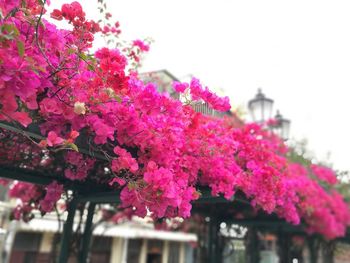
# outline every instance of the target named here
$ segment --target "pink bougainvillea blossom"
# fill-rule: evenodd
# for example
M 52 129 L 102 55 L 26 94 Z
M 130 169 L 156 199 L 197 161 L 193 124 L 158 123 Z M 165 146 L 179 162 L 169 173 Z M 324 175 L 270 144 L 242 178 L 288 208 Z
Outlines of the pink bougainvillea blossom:
M 125 215 L 151 216 L 156 218 L 190 217 L 193 201 L 200 197 L 199 187 L 208 187 L 213 195 L 232 200 L 238 192 L 245 196 L 255 211 L 259 210 L 268 214 L 273 213 L 293 224 L 305 222 L 308 232 L 321 234 L 328 238 L 343 236 L 350 223 L 350 212 L 343 198 L 336 190 L 337 179 L 333 170 L 319 165 L 298 164 L 289 159 L 289 149 L 282 139 L 257 124 L 248 124 L 230 115 L 220 118 L 196 112 L 190 105 L 201 100 L 217 111 L 230 111 L 229 97 L 220 97 L 202 85 L 195 77 L 188 83 L 174 82 L 173 87 L 176 92 L 183 93 L 187 100 L 184 105 L 167 94 L 157 93 L 158 87 L 152 83 L 145 84 L 138 75 L 136 61 L 140 59 L 140 53 L 149 51 L 148 43 L 137 40 L 124 47 L 112 49 L 105 47 L 95 50 L 91 49 L 96 34 L 119 36 L 120 32 L 119 23 L 103 25 L 88 19 L 79 2 L 65 4 L 51 13 L 51 18 L 68 21 L 71 29 L 62 29 L 39 16 L 46 11 L 39 1 L 30 0 L 16 1 L 1 0 L 0 5 L 2 16 L 0 23 L 2 27 L 0 46 L 0 121 L 12 122 L 15 126 L 34 128 L 44 139 L 30 140 L 25 136 L 0 129 L 0 165 L 10 165 L 60 176 L 62 180 L 79 184 L 83 181 L 90 184 L 120 191 L 120 207 Z M 52 211 L 63 193 L 64 185 L 54 182 L 45 187 L 16 182 L 11 185 L 10 196 L 22 200 L 12 213 L 15 219 L 31 220 L 32 210 L 37 209 L 44 213 Z M 243 213 L 237 213 L 236 217 L 243 217 Z
M 214 109 L 220 111 L 229 111 L 231 107 L 230 104 L 229 98 L 227 96 L 223 97 L 219 97 L 214 93 L 210 91 L 207 87 L 203 88 L 201 83 L 200 83 L 199 79 L 193 77 L 190 83 L 191 84 L 185 83 L 175 82 L 173 83 L 173 87 L 177 92 L 182 93 L 189 88 L 192 100 L 196 101 L 198 100 L 202 100 L 206 102 Z
M 63 185 L 58 184 L 56 181 L 54 181 L 46 187 L 46 192 L 45 197 L 41 200 L 39 204 L 40 204 L 42 211 L 46 212 L 50 212 L 53 210 L 56 203 L 61 197 L 61 196 L 63 192 Z
M 150 48 L 149 45 L 145 44 L 142 40 L 134 40 L 133 43 L 133 45 L 138 47 L 139 48 L 141 49 L 139 50 L 145 51 L 147 51 L 145 52 L 149 51 Z
M 47 145 L 52 147 L 53 146 L 59 145 L 63 143 L 64 141 L 64 139 L 58 136 L 54 131 L 50 131 L 48 134 L 47 141 Z
M 319 179 L 326 182 L 331 185 L 333 185 L 337 183 L 338 182 L 336 176 L 335 172 L 331 169 L 327 167 L 313 164 L 315 165 L 311 165 L 311 169 L 313 174 Z

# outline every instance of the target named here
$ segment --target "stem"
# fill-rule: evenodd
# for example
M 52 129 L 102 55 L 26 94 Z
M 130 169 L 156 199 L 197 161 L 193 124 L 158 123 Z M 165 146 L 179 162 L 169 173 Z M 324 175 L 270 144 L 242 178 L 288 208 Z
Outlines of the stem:
M 46 0 L 43 0 L 43 4 L 35 27 L 35 35 L 36 43 L 40 51 L 47 63 L 51 68 L 55 69 L 55 68 L 51 63 L 47 57 L 39 42 L 39 25 L 41 21 L 44 11 L 44 5 L 46 4 Z

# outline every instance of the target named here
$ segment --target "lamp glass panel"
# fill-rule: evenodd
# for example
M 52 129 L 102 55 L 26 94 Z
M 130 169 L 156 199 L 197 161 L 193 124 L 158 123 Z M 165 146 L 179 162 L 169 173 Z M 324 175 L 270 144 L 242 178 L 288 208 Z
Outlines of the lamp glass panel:
M 256 100 L 252 102 L 251 101 L 250 107 L 250 111 L 252 118 L 252 120 L 256 122 L 260 122 L 261 121 L 262 111 L 262 104 L 260 100 Z
M 282 138 L 282 129 L 280 125 L 275 125 L 273 126 L 272 127 L 272 131 L 277 135 Z
M 262 105 L 261 122 L 262 122 L 266 121 L 271 118 L 272 113 L 272 109 L 273 103 L 271 100 L 265 99 L 262 101 Z
M 281 137 L 286 140 L 287 138 L 288 140 L 289 135 L 290 125 L 290 121 L 285 119 L 282 119 L 281 122 Z

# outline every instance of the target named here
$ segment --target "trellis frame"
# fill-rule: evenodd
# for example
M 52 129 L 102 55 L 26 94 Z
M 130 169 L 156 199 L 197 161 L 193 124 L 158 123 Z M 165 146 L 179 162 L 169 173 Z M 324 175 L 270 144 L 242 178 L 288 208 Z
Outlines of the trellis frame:
M 64 226 L 60 245 L 60 249 L 58 263 L 67 263 L 69 256 L 69 243 L 73 230 L 73 223 L 77 206 L 82 203 L 89 203 L 87 211 L 88 212 L 85 224 L 83 236 L 79 253 L 79 263 L 86 263 L 88 256 L 92 234 L 92 224 L 96 206 L 98 204 L 120 204 L 120 192 L 112 189 L 106 186 L 98 186 L 88 180 L 82 182 L 69 180 L 61 176 L 43 174 L 39 172 L 16 167 L 0 165 L 0 177 L 13 180 L 42 185 L 47 185 L 55 181 L 63 185 L 65 189 L 73 192 L 72 198 L 68 204 L 67 209 L 68 214 Z M 217 242 L 219 227 L 221 222 L 233 223 L 245 226 L 260 227 L 290 232 L 305 234 L 303 230 L 302 226 L 293 226 L 282 220 L 273 217 L 257 218 L 241 220 L 233 219 L 216 212 L 210 208 L 209 213 L 204 211 L 210 217 L 209 228 L 208 253 L 208 262 L 212 263 L 217 262 L 218 257 L 220 257 Z M 193 202 L 194 206 L 204 204 L 211 207 L 218 207 L 217 204 L 239 204 L 245 206 L 250 206 L 249 201 L 244 198 L 235 197 L 234 199 L 228 200 L 221 196 L 215 197 L 211 196 L 209 188 L 200 188 L 202 194 L 200 198 Z M 0 122 L 0 128 L 4 129 L 8 131 L 24 135 L 33 139 L 40 140 L 47 139 L 40 134 L 19 128 L 7 122 Z M 100 160 L 106 161 L 106 157 L 100 153 L 86 149 L 78 144 L 80 152 Z M 258 251 L 257 247 L 252 253 L 252 263 L 256 260 Z
M 92 233 L 92 224 L 96 206 L 98 204 L 120 204 L 119 191 L 106 191 L 100 190 L 95 192 L 91 192 L 91 186 L 86 181 L 85 183 L 77 182 L 73 183 L 69 180 L 59 177 L 46 177 L 41 174 L 23 169 L 0 166 L 0 177 L 15 180 L 42 185 L 47 185 L 54 181 L 57 181 L 63 184 L 66 190 L 73 190 L 73 199 L 68 203 L 67 212 L 67 217 L 64 226 L 60 246 L 59 258 L 58 263 L 67 263 L 69 256 L 69 242 L 72 235 L 74 218 L 77 206 L 82 203 L 89 203 L 87 211 L 88 211 L 81 245 L 79 255 L 79 263 L 86 263 L 87 261 Z M 254 219 L 244 220 L 230 219 L 219 214 L 214 212 L 207 214 L 210 218 L 209 227 L 208 257 L 208 262 L 217 262 L 218 254 L 217 244 L 218 230 L 221 222 L 233 223 L 245 226 L 264 227 L 273 227 L 289 229 L 289 231 L 301 231 L 301 227 L 294 227 L 281 220 L 275 221 Z M 215 207 L 221 204 L 234 204 L 249 205 L 248 201 L 241 198 L 236 198 L 232 200 L 228 200 L 220 196 L 216 197 L 212 197 L 208 188 L 201 189 L 202 194 L 199 199 L 193 202 L 194 206 L 203 204 Z

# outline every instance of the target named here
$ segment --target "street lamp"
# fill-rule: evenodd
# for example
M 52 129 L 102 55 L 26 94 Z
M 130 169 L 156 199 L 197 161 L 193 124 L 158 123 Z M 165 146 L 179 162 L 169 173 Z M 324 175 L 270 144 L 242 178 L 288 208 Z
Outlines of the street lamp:
M 258 89 L 258 92 L 254 99 L 250 100 L 248 104 L 248 107 L 252 117 L 253 121 L 263 124 L 262 123 L 271 118 L 273 104 L 273 100 L 268 98 L 262 93 L 261 89 Z
M 266 121 L 268 121 L 271 117 L 273 106 L 273 100 L 268 98 L 262 93 L 261 89 L 258 89 L 258 92 L 254 99 L 253 99 L 248 102 L 248 106 L 252 119 L 259 124 L 266 125 Z M 282 138 L 282 139 L 287 140 L 289 135 L 290 120 L 283 118 L 283 117 L 278 110 L 274 118 L 275 121 L 271 123 L 268 127 L 274 132 Z
M 281 137 L 282 139 L 287 140 L 289 136 L 290 122 L 290 120 L 283 118 L 283 117 L 277 109 L 277 112 L 274 119 L 275 119 L 276 123 L 273 125 L 272 126 L 273 131 Z

